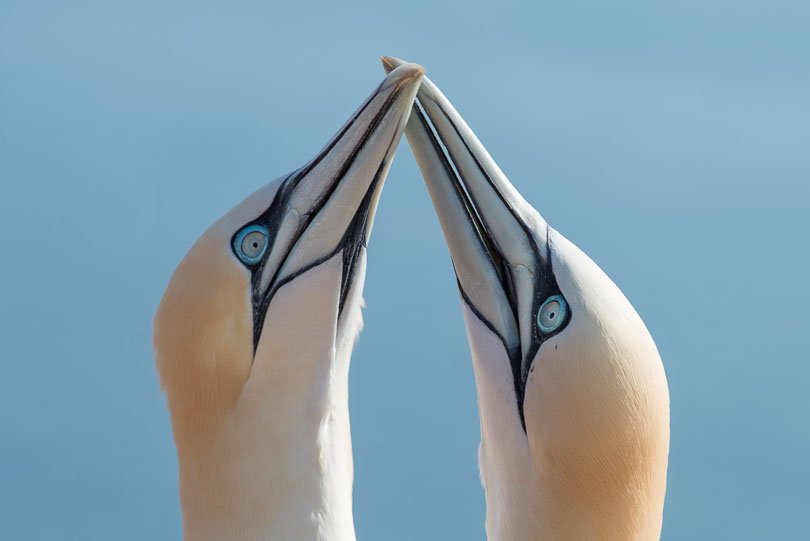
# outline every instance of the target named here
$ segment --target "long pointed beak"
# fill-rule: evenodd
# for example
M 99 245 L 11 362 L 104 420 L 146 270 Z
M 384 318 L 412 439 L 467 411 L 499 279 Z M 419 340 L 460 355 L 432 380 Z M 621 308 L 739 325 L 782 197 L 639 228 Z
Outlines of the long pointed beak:
M 272 224 L 272 251 L 262 269 L 260 288 L 266 305 L 277 288 L 312 266 L 329 258 L 342 250 L 347 268 L 344 272 L 344 280 L 350 281 L 354 263 L 359 252 L 368 239 L 380 194 L 392 159 L 410 113 L 424 70 L 421 66 L 404 63 L 392 71 L 315 158 L 286 178 L 268 212 L 276 214 L 263 218 Z M 341 303 L 345 294 L 345 289 L 341 294 Z
M 449 248 L 464 301 L 502 338 L 512 360 L 518 399 L 522 403 L 522 393 L 537 343 L 534 330 L 534 317 L 539 297 L 549 286 L 550 268 L 548 258 L 548 230 L 544 219 L 519 194 L 451 103 L 429 79 L 424 77 L 406 130 L 406 134 L 431 196 Z M 383 66 L 389 71 L 404 65 L 403 61 L 383 56 Z

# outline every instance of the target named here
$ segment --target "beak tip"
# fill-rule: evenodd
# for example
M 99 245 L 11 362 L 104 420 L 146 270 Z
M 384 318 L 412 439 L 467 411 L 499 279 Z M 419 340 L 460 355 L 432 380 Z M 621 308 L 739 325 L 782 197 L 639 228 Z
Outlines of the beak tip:
M 382 55 L 380 59 L 386 72 L 389 73 L 395 69 L 408 63 L 403 60 L 395 57 Z
M 425 70 L 422 66 L 412 63 L 400 62 L 400 63 L 390 67 L 384 63 L 386 69 L 387 75 L 383 84 L 383 88 L 393 88 L 400 85 L 413 86 L 418 87 L 424 76 Z

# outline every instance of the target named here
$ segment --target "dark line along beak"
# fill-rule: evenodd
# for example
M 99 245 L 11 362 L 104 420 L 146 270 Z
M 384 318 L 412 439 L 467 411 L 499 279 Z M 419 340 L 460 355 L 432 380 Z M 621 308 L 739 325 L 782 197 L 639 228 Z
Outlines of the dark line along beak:
M 432 198 L 450 251 L 462 296 L 467 304 L 502 340 L 510 357 L 521 418 L 523 396 L 531 362 L 542 340 L 535 331 L 535 314 L 539 303 L 556 286 L 547 253 L 547 226 L 540 215 L 518 193 L 450 102 L 430 80 L 424 78 L 405 132 Z M 383 57 L 386 71 L 402 65 L 402 60 Z
M 392 159 L 408 119 L 424 69 L 416 64 L 404 64 L 392 71 L 315 158 L 285 179 L 272 204 L 255 222 L 264 225 L 270 233 L 268 256 L 254 272 L 254 339 L 257 344 L 268 304 L 279 287 L 343 250 L 344 274 L 340 300 L 341 308 L 350 285 L 357 256 L 369 237 L 376 207 Z

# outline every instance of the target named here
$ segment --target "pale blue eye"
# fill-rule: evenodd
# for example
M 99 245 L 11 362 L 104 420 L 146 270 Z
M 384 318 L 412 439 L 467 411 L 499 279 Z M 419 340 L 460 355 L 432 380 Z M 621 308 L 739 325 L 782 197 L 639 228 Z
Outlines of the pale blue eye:
M 537 324 L 540 331 L 546 335 L 558 329 L 566 319 L 567 311 L 567 304 L 564 298 L 560 295 L 553 295 L 544 301 L 538 310 L 537 319 Z
M 233 243 L 233 247 L 236 254 L 245 264 L 252 265 L 260 262 L 266 250 L 268 242 L 268 233 L 267 229 L 260 225 L 249 225 L 241 230 L 234 238 Z

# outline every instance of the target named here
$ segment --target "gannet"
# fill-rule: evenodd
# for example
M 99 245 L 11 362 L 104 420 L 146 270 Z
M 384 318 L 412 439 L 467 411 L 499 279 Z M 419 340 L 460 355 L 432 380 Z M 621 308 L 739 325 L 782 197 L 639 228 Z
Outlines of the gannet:
M 432 197 L 455 269 L 473 362 L 481 428 L 479 467 L 486 498 L 486 528 L 488 539 L 501 541 L 530 540 L 652 540 L 660 537 L 666 480 L 669 440 L 669 399 L 667 381 L 657 348 L 642 320 L 620 290 L 588 256 L 553 228 L 518 193 L 456 110 L 432 82 L 424 78 L 405 133 Z M 403 62 L 396 59 L 382 58 L 387 71 Z
M 180 493 L 184 534 L 186 541 L 211 540 L 355 540 L 352 507 L 353 468 L 348 407 L 348 370 L 353 343 L 361 328 L 361 298 L 366 268 L 366 245 L 381 190 L 412 105 L 424 69 L 415 65 L 404 65 L 391 72 L 319 154 L 302 167 L 262 187 L 213 224 L 193 246 L 174 272 L 154 319 L 154 344 L 157 368 L 167 398 L 178 455 Z

